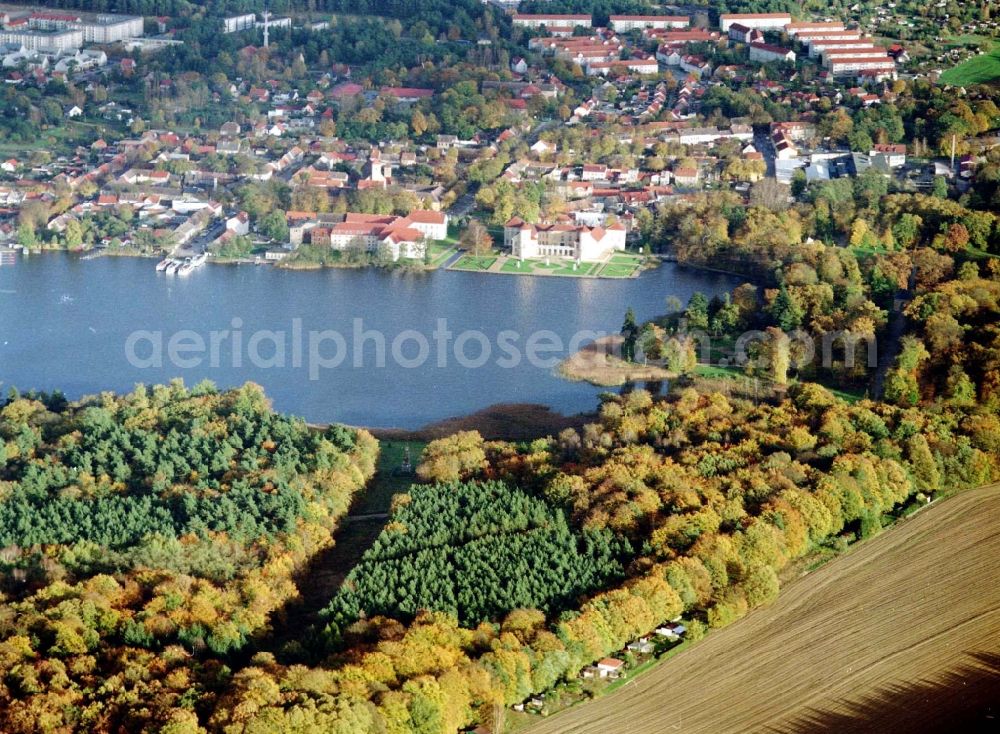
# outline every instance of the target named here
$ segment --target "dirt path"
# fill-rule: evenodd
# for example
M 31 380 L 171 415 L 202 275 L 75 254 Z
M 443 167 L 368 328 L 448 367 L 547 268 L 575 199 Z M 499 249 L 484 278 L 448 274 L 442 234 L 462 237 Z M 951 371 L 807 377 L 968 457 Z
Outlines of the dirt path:
M 874 399 L 881 400 L 884 392 L 884 383 L 887 372 L 894 364 L 901 347 L 901 339 L 905 332 L 908 320 L 903 311 L 911 300 L 915 287 L 916 267 L 911 270 L 908 282 L 908 288 L 904 291 L 898 291 L 895 296 L 893 306 L 890 315 L 885 337 L 879 345 L 879 351 L 876 370 L 872 383 L 872 395 Z
M 271 633 L 257 644 L 257 649 L 280 650 L 284 643 L 297 640 L 308 646 L 309 641 L 321 622 L 319 614 L 329 603 L 350 571 L 373 544 L 387 522 L 392 498 L 396 493 L 405 492 L 415 477 L 400 470 L 405 454 L 409 454 L 411 462 L 417 459 L 424 445 L 422 442 L 385 440 L 381 443 L 378 470 L 363 492 L 357 496 L 348 515 L 343 519 L 334 536 L 334 544 L 316 555 L 297 577 L 300 593 L 299 597 L 274 614 Z
M 779 601 L 698 644 L 607 697 L 555 716 L 528 729 L 533 734 L 659 734 L 667 732 L 895 732 L 996 731 L 1000 708 L 1000 486 L 968 491 L 927 509 L 782 589 Z

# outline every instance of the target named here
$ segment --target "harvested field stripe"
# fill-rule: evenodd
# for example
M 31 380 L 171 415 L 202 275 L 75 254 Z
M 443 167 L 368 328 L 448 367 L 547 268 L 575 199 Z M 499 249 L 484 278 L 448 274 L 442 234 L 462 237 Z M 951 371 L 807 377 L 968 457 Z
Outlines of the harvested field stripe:
M 534 734 L 659 734 L 670 731 L 695 732 L 959 731 L 954 726 L 1000 701 L 1000 668 L 977 660 L 973 654 L 1000 656 L 1000 485 L 963 492 L 918 512 L 814 571 L 787 584 L 774 605 L 756 611 L 604 697 L 554 716 L 527 729 Z

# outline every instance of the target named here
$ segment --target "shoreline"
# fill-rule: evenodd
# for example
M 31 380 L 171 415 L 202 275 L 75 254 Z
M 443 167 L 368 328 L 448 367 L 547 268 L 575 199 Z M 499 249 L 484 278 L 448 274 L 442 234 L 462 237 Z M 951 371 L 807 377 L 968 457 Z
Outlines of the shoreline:
M 209 258 L 205 264 L 232 265 L 269 266 L 279 269 L 293 271 L 312 271 L 328 269 L 359 270 L 369 268 L 385 270 L 399 270 L 409 272 L 430 272 L 440 269 L 445 269 L 442 264 L 430 264 L 411 262 L 401 263 L 397 262 L 383 263 L 366 262 L 358 263 L 344 263 L 317 262 L 305 260 L 268 260 L 262 256 L 244 257 L 218 257 L 208 251 Z M 84 248 L 70 249 L 55 247 L 42 247 L 28 250 L 29 253 L 54 252 L 63 252 L 90 259 L 98 257 L 132 257 L 155 260 L 174 257 L 170 252 L 155 253 L 148 253 L 125 249 L 113 250 L 109 248 Z
M 562 361 L 556 368 L 555 373 L 561 378 L 576 382 L 585 382 L 600 387 L 617 387 L 630 382 L 674 381 L 678 375 L 657 364 L 642 364 L 625 362 L 615 355 L 619 352 L 624 339 L 619 335 L 609 335 L 598 339 L 582 348 Z
M 629 276 L 566 274 L 543 272 L 518 272 L 468 269 L 454 267 L 454 263 L 447 264 L 457 254 L 467 254 L 465 250 L 457 249 L 436 264 L 358 263 L 318 263 L 309 261 L 259 260 L 255 258 L 218 258 L 212 255 L 207 262 L 222 265 L 238 265 L 269 266 L 279 269 L 293 271 L 313 271 L 326 269 L 357 270 L 372 268 L 386 270 L 403 270 L 409 272 L 432 272 L 436 270 L 477 274 L 589 279 L 618 281 L 639 278 L 642 273 L 659 268 L 665 263 L 670 263 L 681 269 L 718 274 L 742 279 L 753 284 L 757 281 L 749 275 L 736 271 L 679 261 L 673 255 L 653 254 Z M 69 254 L 81 257 L 133 257 L 147 259 L 161 259 L 171 257 L 170 253 L 145 253 L 127 249 L 113 250 L 109 248 L 69 248 L 44 246 L 29 249 L 16 245 L 4 248 L 27 257 L 36 254 L 52 252 Z
M 567 428 L 579 429 L 596 418 L 595 412 L 565 415 L 545 405 L 536 403 L 497 403 L 467 414 L 454 416 L 431 422 L 414 429 L 387 427 L 349 426 L 366 430 L 380 440 L 427 442 L 448 436 L 460 431 L 476 430 L 487 440 L 525 441 L 556 435 Z M 310 426 L 320 429 L 331 424 L 309 422 Z

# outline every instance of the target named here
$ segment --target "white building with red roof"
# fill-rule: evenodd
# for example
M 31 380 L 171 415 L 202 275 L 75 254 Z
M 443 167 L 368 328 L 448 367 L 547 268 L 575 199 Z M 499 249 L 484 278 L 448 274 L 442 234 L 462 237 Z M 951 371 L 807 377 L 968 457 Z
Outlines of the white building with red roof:
M 791 15 L 787 13 L 746 13 L 742 14 L 720 14 L 720 29 L 724 32 L 728 32 L 730 26 L 734 23 L 739 23 L 749 28 L 764 29 L 782 29 L 787 25 L 792 23 Z
M 829 31 L 842 31 L 846 29 L 841 22 L 833 21 L 820 21 L 816 22 L 808 21 L 793 22 L 786 25 L 784 29 L 789 36 L 795 37 L 802 33 Z
M 845 58 L 870 58 L 886 60 L 890 58 L 885 48 L 873 46 L 869 48 L 829 49 L 824 49 L 822 56 L 824 65 L 829 67 L 834 61 Z
M 896 69 L 896 62 L 890 57 L 886 55 L 881 57 L 851 56 L 839 56 L 830 59 L 827 65 L 832 75 L 844 75 L 862 72 L 873 72 L 873 75 L 892 76 Z
M 402 87 L 383 87 L 378 91 L 381 96 L 391 97 L 400 102 L 409 103 L 413 103 L 433 97 L 434 93 L 433 89 Z
M 875 47 L 874 42 L 870 39 L 842 39 L 838 40 L 823 40 L 810 42 L 808 46 L 810 57 L 819 57 L 830 51 L 859 50 L 867 50 Z
M 393 260 L 404 258 L 422 258 L 426 251 L 426 239 L 443 239 L 447 236 L 448 216 L 441 212 L 415 210 L 405 217 L 351 213 L 347 213 L 344 220 L 329 227 L 329 245 L 337 251 L 354 248 L 364 249 L 369 252 L 383 252 Z
M 796 57 L 795 52 L 785 47 L 759 42 L 751 42 L 749 45 L 749 60 L 757 62 L 794 62 Z

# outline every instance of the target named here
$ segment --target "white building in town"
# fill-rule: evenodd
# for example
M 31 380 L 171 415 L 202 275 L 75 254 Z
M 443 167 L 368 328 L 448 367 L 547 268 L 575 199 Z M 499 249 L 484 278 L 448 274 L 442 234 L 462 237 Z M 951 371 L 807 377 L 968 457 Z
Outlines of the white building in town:
M 873 149 L 869 152 L 869 157 L 874 160 L 881 157 L 888 168 L 897 168 L 905 165 L 907 152 L 906 145 L 902 144 L 876 144 Z
M 28 50 L 53 51 L 53 52 L 74 50 L 82 47 L 84 40 L 83 30 L 75 29 L 48 32 L 44 31 L 27 29 L 0 29 L 0 44 L 7 44 L 21 46 Z
M 792 23 L 791 15 L 786 13 L 751 13 L 747 14 L 720 14 L 720 28 L 724 33 L 728 32 L 730 24 L 739 23 L 749 28 L 756 29 L 772 29 L 779 30 Z
M 862 35 L 860 31 L 856 30 L 847 30 L 843 31 L 807 31 L 799 33 L 796 37 L 796 40 L 804 44 L 811 49 L 813 45 L 820 42 L 843 41 L 862 41 Z
M 237 236 L 244 236 L 249 234 L 249 217 L 246 211 L 241 211 L 233 216 L 226 219 L 225 226 L 226 230 L 234 232 Z
M 823 57 L 824 65 L 829 67 L 834 61 L 847 58 L 862 58 L 885 59 L 889 58 L 885 48 L 875 47 L 870 48 L 832 49 L 824 50 Z
M 68 73 L 101 67 L 107 64 L 107 55 L 103 50 L 95 49 L 83 49 L 61 54 L 56 61 L 54 66 L 54 70 L 59 72 Z
M 851 56 L 847 57 L 839 57 L 831 61 L 828 65 L 831 73 L 835 75 L 845 75 L 864 71 L 888 74 L 894 73 L 896 68 L 895 61 L 890 57 L 877 58 Z
M 7 16 L 3 27 L 7 31 L 41 31 L 50 33 L 54 32 L 81 31 L 83 43 L 110 44 L 124 41 L 142 36 L 144 32 L 144 22 L 141 16 L 81 13 L 53 10 L 55 11 L 38 11 L 16 16 Z
M 626 60 L 602 61 L 586 61 L 585 70 L 588 76 L 606 75 L 612 73 L 633 72 L 639 74 L 656 74 L 659 70 L 659 64 L 655 58 L 641 59 L 634 58 Z
M 269 28 L 285 28 L 290 29 L 292 26 L 292 18 L 285 16 L 287 17 L 268 17 L 267 24 Z M 265 23 L 262 21 L 256 21 L 254 24 L 254 28 L 261 29 L 265 27 Z
M 809 56 L 815 58 L 821 56 L 829 51 L 860 50 L 865 50 L 874 48 L 874 42 L 870 39 L 843 39 L 841 40 L 830 40 L 816 41 L 809 44 Z
M 821 22 L 813 22 L 805 21 L 803 22 L 793 22 L 786 25 L 784 29 L 789 36 L 796 37 L 803 33 L 829 31 L 841 31 L 845 30 L 844 25 L 840 22 L 831 21 Z
M 610 26 L 616 32 L 625 32 L 647 28 L 662 29 L 672 29 L 687 28 L 690 23 L 690 18 L 686 16 L 646 15 L 610 15 Z
M 256 21 L 256 15 L 253 13 L 247 13 L 223 18 L 223 33 L 233 33 L 254 28 Z
M 794 62 L 796 58 L 794 51 L 783 47 L 759 42 L 753 42 L 749 44 L 749 60 L 759 62 Z
M 514 25 L 523 27 L 536 28 L 544 26 L 549 27 L 572 27 L 577 26 L 592 27 L 592 17 L 588 14 L 527 14 L 515 13 L 512 20 Z
M 130 16 L 102 14 L 90 19 L 85 18 L 80 24 L 86 43 L 109 44 L 116 43 L 142 37 L 144 33 L 144 22 L 142 16 Z

